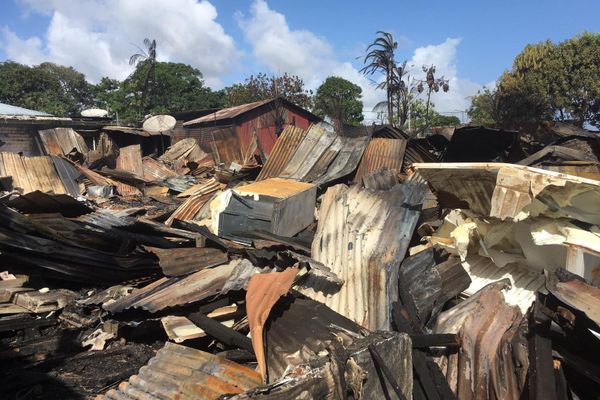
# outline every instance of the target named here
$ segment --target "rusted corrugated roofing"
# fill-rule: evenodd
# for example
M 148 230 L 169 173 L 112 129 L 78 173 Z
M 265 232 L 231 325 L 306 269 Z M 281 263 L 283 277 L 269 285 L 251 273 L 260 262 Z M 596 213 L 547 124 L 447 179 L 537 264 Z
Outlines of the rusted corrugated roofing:
M 279 176 L 300 145 L 306 135 L 306 131 L 297 127 L 288 125 L 281 134 L 270 154 L 268 160 L 264 163 L 263 167 L 256 180 L 262 180 Z
M 98 396 L 96 400 L 157 399 L 179 400 L 180 399 L 215 400 L 226 394 L 238 394 L 256 387 L 260 384 L 260 374 L 254 370 L 219 356 L 177 344 L 167 342 L 163 348 L 157 352 L 156 356 L 150 360 L 146 366 L 142 367 L 137 375 L 133 375 L 127 382 L 122 382 L 117 389 L 111 389 L 103 396 Z
M 173 306 L 186 304 L 204 299 L 219 293 L 239 262 L 238 260 L 212 268 L 202 270 L 187 276 L 178 278 L 162 278 L 149 285 L 133 291 L 130 295 L 104 306 L 104 308 L 112 313 L 116 313 L 131 308 L 141 308 L 151 312 L 155 312 Z
M 80 196 L 81 192 L 79 185 L 78 180 L 81 175 L 77 170 L 70 162 L 63 158 L 56 156 L 50 156 L 56 170 L 64 186 L 67 193 L 74 197 Z
M 142 178 L 144 174 L 144 170 L 142 162 L 141 151 L 141 146 L 137 144 L 120 148 L 119 155 L 116 161 L 116 165 L 117 169 L 130 172 L 136 176 Z M 117 182 L 117 191 L 124 196 L 141 194 L 140 190 L 133 186 L 121 182 Z
M 321 262 L 345 282 L 340 291 L 332 295 L 317 294 L 313 296 L 316 300 L 321 301 L 336 311 L 368 329 L 391 329 L 390 317 L 391 303 L 397 293 L 397 267 L 404 257 L 420 214 L 419 210 L 426 192 L 426 185 L 409 182 L 386 191 L 371 191 L 355 186 L 336 185 L 328 189 L 322 201 L 319 214 L 317 231 L 312 246 L 312 258 Z
M 317 178 L 313 182 L 318 185 L 336 180 L 352 173 L 357 167 L 369 142 L 369 137 L 346 138 L 344 137 L 339 139 L 341 140 L 341 147 L 337 153 L 334 160 L 327 169 L 326 173 Z
M 250 103 L 249 103 L 233 107 L 222 109 L 215 112 L 196 119 L 191 120 L 183 123 L 183 126 L 185 126 L 221 120 L 234 118 L 242 114 L 273 101 L 272 99 L 268 99 Z
M 195 219 L 201 209 L 207 202 L 211 200 L 220 188 L 220 184 L 212 179 L 205 183 L 204 188 L 196 188 L 196 192 L 184 201 L 165 222 L 166 226 L 170 226 L 174 220 L 182 220 L 182 221 Z
M 65 194 L 67 192 L 62 182 L 57 173 L 51 158 L 46 156 L 30 157 L 23 157 L 15 153 L 2 152 L 0 155 L 0 176 L 11 176 L 13 180 L 13 188 L 19 188 L 23 189 L 23 193 L 27 193 L 38 190 L 45 192 L 52 192 L 56 194 Z
M 335 133 L 326 130 L 316 125 L 312 125 L 309 129 L 304 139 L 300 144 L 283 170 L 279 175 L 280 178 L 303 180 L 323 155 L 336 139 Z
M 380 168 L 385 168 L 400 172 L 402 168 L 405 149 L 406 147 L 406 140 L 400 139 L 372 138 L 363 154 L 362 158 L 355 175 L 354 182 L 360 182 L 364 176 Z
M 139 136 L 146 137 L 162 135 L 168 135 L 168 132 L 157 133 L 153 133 L 146 131 L 142 128 L 138 128 L 122 126 L 104 126 L 102 129 L 107 132 L 112 133 L 121 133 Z
M 434 332 L 459 334 L 461 341 L 461 351 L 449 353 L 439 359 L 438 363 L 450 387 L 458 398 L 475 398 L 479 399 L 496 398 L 521 399 L 528 369 L 528 358 L 526 344 L 515 339 L 519 336 L 519 326 L 523 316 L 517 306 L 509 306 L 505 301 L 502 291 L 506 282 L 502 281 L 487 286 L 471 297 L 452 308 L 440 314 Z
M 253 347 L 264 382 L 267 376 L 267 369 L 265 351 L 263 339 L 264 335 L 263 329 L 268 318 L 271 310 L 280 297 L 288 293 L 298 272 L 298 268 L 289 268 L 281 272 L 273 272 L 255 275 L 250 280 L 247 288 L 246 301 L 246 307 L 251 333 Z
M 166 178 L 171 177 L 177 176 L 176 172 L 170 169 L 165 165 L 159 161 L 151 157 L 144 157 L 142 161 L 143 169 L 143 176 L 145 180 L 152 181 L 161 181 Z
M 77 132 L 70 128 L 53 128 L 55 129 L 40 130 L 39 132 L 40 138 L 48 155 L 66 155 L 72 152 L 74 149 L 85 156 L 89 150 L 83 138 Z
M 229 260 L 226 253 L 220 249 L 205 247 L 193 247 L 189 248 L 177 248 L 171 249 L 147 248 L 159 257 L 159 264 L 165 276 L 180 276 L 225 263 Z

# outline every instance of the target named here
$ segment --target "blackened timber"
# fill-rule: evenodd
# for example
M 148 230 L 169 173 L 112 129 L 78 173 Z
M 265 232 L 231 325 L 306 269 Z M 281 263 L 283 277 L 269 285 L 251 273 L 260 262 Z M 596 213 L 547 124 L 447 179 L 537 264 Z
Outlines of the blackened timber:
M 454 334 L 410 334 L 413 348 L 423 348 L 439 346 L 442 347 L 457 348 L 461 346 L 460 340 L 458 335 Z
M 376 349 L 372 344 L 369 344 L 368 347 L 370 353 L 376 366 L 380 368 L 388 381 L 392 387 L 395 393 L 399 399 L 404 400 L 406 399 L 402 392 L 402 391 L 392 373 L 379 354 Z
M 557 400 L 555 377 L 553 368 L 552 347 L 552 342 L 548 336 L 550 330 L 551 320 L 545 316 L 539 308 L 540 303 L 540 295 L 538 294 L 535 302 L 533 311 L 530 316 L 530 323 L 531 335 L 529 341 L 529 399 Z
M 251 339 L 213 319 L 199 312 L 190 314 L 188 318 L 195 324 L 202 329 L 209 335 L 215 338 L 224 344 L 232 346 L 232 345 L 237 346 L 245 350 L 252 352 L 254 352 Z

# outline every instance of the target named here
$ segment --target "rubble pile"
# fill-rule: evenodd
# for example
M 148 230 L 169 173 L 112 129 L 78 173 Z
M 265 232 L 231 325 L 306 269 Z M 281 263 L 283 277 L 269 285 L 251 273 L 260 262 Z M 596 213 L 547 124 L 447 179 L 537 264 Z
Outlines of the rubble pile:
M 140 144 L 119 146 L 104 132 L 91 148 L 75 130 L 60 128 L 39 132 L 46 156 L 29 157 L 0 152 L 0 321 L 1 398 L 9 399 L 80 398 L 113 399 L 510 399 L 566 399 L 598 397 L 600 385 L 600 186 L 595 151 L 598 139 L 587 133 L 555 127 L 553 133 L 533 138 L 514 132 L 475 127 L 457 128 L 449 138 L 379 137 L 375 134 L 341 136 L 318 124 L 305 129 L 287 126 L 266 158 L 258 140 L 243 150 L 214 141 L 208 153 L 193 137 L 176 142 L 162 154 L 145 155 Z

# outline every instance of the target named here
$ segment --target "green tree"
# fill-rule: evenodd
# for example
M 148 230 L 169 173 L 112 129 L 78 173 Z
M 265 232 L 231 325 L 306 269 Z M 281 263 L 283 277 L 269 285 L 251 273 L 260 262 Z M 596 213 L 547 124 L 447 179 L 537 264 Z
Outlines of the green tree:
M 339 77 L 332 76 L 327 78 L 321 86 L 317 89 L 314 101 L 314 110 L 315 114 L 321 117 L 328 116 L 333 122 L 337 132 L 341 132 L 342 124 L 358 125 L 364 118 L 362 112 L 363 104 L 361 100 L 362 94 L 362 89 L 358 86 L 347 80 Z
M 270 76 L 264 73 L 249 76 L 243 84 L 239 83 L 231 86 L 225 89 L 228 106 L 234 106 L 264 100 L 281 97 L 297 105 L 306 109 L 312 108 L 312 92 L 306 89 L 303 81 L 300 77 L 285 73 L 281 76 Z
M 490 89 L 485 87 L 471 98 L 471 105 L 467 113 L 470 119 L 470 122 L 474 124 L 488 126 L 496 126 L 501 120 L 500 111 L 498 101 L 498 97 L 496 89 Z
M 72 68 L 49 63 L 43 63 L 37 66 L 31 67 L 9 61 L 0 63 L 0 102 L 46 112 L 59 116 L 76 115 L 84 108 L 90 105 L 93 101 L 92 86 L 85 80 L 85 76 Z
M 149 38 L 145 38 L 143 43 L 144 43 L 145 50 L 140 47 L 138 47 L 139 52 L 132 55 L 129 60 L 129 64 L 136 67 L 136 73 L 143 69 L 144 78 L 138 80 L 138 89 L 141 93 L 141 96 L 139 104 L 140 110 L 144 109 L 146 96 L 152 95 L 153 86 L 156 84 L 156 40 L 150 40 Z
M 524 122 L 537 122 L 550 119 L 569 120 L 582 127 L 586 122 L 600 128 L 600 34 L 585 33 L 557 44 L 548 41 L 536 44 L 527 45 L 515 59 L 511 70 L 503 73 L 498 82 L 497 89 L 494 94 L 498 109 L 496 117 L 499 124 L 512 124 Z

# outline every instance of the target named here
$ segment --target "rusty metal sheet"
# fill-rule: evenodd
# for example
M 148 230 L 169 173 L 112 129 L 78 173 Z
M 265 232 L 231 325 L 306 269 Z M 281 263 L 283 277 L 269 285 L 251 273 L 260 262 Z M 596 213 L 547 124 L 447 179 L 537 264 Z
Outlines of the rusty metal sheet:
M 144 174 L 144 169 L 142 160 L 141 146 L 138 144 L 120 148 L 119 156 L 116 161 L 116 166 L 118 170 L 130 172 L 136 176 L 142 178 Z M 123 196 L 134 195 L 141 195 L 141 191 L 134 186 L 117 181 L 116 187 L 118 192 Z
M 458 334 L 461 340 L 461 348 L 459 352 L 448 353 L 439 359 L 438 363 L 451 388 L 458 398 L 520 398 L 524 387 L 528 362 L 526 349 L 503 350 L 509 348 L 523 317 L 518 307 L 508 305 L 505 301 L 502 291 L 509 282 L 501 281 L 487 286 L 463 302 L 452 308 L 441 313 L 434 329 L 434 333 L 445 333 Z
M 355 175 L 354 182 L 361 182 L 363 177 L 376 170 L 384 168 L 400 172 L 403 165 L 403 161 L 407 140 L 400 139 L 372 138 L 363 154 Z
M 314 183 L 319 185 L 336 180 L 350 174 L 356 169 L 369 142 L 369 137 L 363 137 L 353 138 L 341 137 L 341 148 L 338 152 L 334 160 L 329 166 L 325 174 L 312 181 Z
M 160 311 L 166 308 L 198 301 L 220 293 L 239 261 L 235 260 L 229 263 L 212 268 L 202 270 L 181 278 L 163 278 L 145 287 L 133 291 L 130 295 L 109 304 L 104 304 L 104 308 L 112 313 L 116 313 L 131 308 L 140 308 L 152 312 Z
M 169 168 L 161 162 L 151 157 L 145 157 L 142 159 L 143 173 L 143 178 L 149 181 L 161 181 L 169 177 L 179 176 L 175 171 L 174 171 Z
M 267 369 L 264 344 L 263 339 L 264 335 L 263 330 L 271 309 L 279 299 L 281 297 L 288 293 L 298 273 L 298 268 L 289 268 L 281 272 L 274 272 L 255 275 L 251 278 L 247 288 L 246 299 L 246 307 L 250 328 L 253 346 L 261 373 L 265 382 L 267 375 Z
M 213 198 L 220 188 L 220 185 L 212 181 L 208 181 L 203 188 L 196 188 L 197 192 L 186 199 L 173 213 L 165 222 L 165 224 L 170 227 L 174 220 L 194 220 L 202 208 Z
M 331 144 L 321 155 L 314 163 L 310 169 L 300 180 L 306 182 L 311 182 L 324 175 L 327 171 L 329 167 L 337 157 L 339 152 L 342 148 L 342 137 L 337 136 Z
M 81 193 L 79 185 L 78 180 L 81 175 L 73 165 L 69 162 L 63 158 L 56 156 L 50 156 L 50 157 L 67 193 L 74 197 L 78 197 Z
M 34 191 L 29 193 L 15 197 L 6 202 L 7 205 L 23 213 L 29 214 L 40 213 L 60 213 L 65 216 L 69 217 L 73 217 L 92 212 L 92 208 L 70 196 L 65 194 L 49 194 L 38 191 Z
M 169 277 L 176 276 L 181 276 L 207 268 L 226 263 L 228 259 L 227 253 L 219 249 L 203 247 L 199 248 L 194 247 L 192 248 L 177 248 L 171 249 L 147 248 L 159 257 L 159 264 L 164 274 Z
M 284 169 L 279 175 L 280 178 L 303 180 L 304 178 L 332 144 L 336 138 L 335 133 L 326 130 L 316 125 L 312 125 L 309 129 L 304 139 L 291 158 Z
M 419 210 L 426 193 L 426 185 L 412 182 L 397 185 L 389 190 L 373 192 L 356 186 L 337 185 L 328 189 L 323 198 L 319 212 L 317 231 L 312 246 L 312 258 L 321 262 L 345 282 L 340 291 L 331 295 L 316 293 L 312 297 L 368 329 L 391 329 L 390 313 L 392 301 L 397 298 L 397 267 L 404 257 L 420 214 Z
M 13 188 L 21 188 L 24 194 L 39 190 L 43 192 L 52 192 L 56 194 L 66 194 L 67 192 L 57 172 L 51 159 L 47 156 L 29 157 L 23 157 L 18 154 L 2 152 L 0 155 L 0 176 L 12 176 Z
M 86 156 L 89 150 L 82 136 L 71 128 L 53 128 L 55 129 L 40 130 L 39 133 L 41 140 L 48 155 L 66 155 L 70 153 L 74 150 Z
M 226 394 L 232 395 L 241 393 L 254 388 L 260 385 L 260 374 L 252 369 L 222 357 L 181 345 L 168 342 L 151 360 L 126 382 L 122 382 L 116 389 L 111 389 L 98 399 L 109 400 L 124 400 L 153 399 L 157 398 L 173 400 L 182 399 L 215 400 Z
M 261 171 L 256 179 L 257 181 L 276 177 L 283 171 L 287 164 L 296 152 L 300 144 L 305 138 L 307 131 L 294 126 L 287 126 L 281 134 L 270 154 L 267 160 L 264 164 Z

